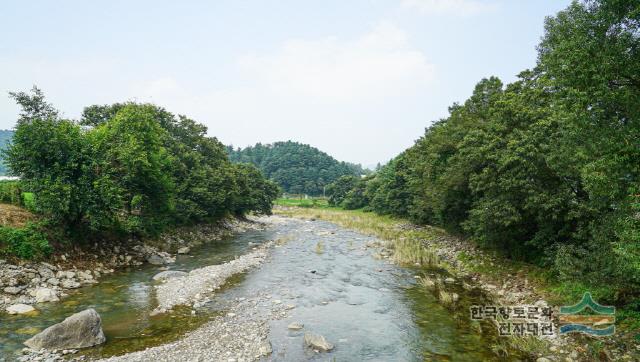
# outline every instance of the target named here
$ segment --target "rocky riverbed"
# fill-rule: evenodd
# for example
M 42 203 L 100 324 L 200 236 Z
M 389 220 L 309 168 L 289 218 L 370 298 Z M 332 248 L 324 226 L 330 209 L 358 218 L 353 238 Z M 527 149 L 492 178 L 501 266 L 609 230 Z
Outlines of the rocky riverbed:
M 227 280 L 232 276 L 246 271 L 261 264 L 266 258 L 268 254 L 268 249 L 273 246 L 273 242 L 266 242 L 257 247 L 254 247 L 252 251 L 233 260 L 220 265 L 213 265 L 201 268 L 195 269 L 184 275 L 179 275 L 166 279 L 165 283 L 156 287 L 156 297 L 158 301 L 158 306 L 153 312 L 153 314 L 163 313 L 178 305 L 192 304 L 194 308 L 210 301 L 210 299 L 215 291 L 221 288 Z
M 54 255 L 51 261 L 35 263 L 23 262 L 12 263 L 6 260 L 0 260 L 0 310 L 5 311 L 13 305 L 34 305 L 38 303 L 57 302 L 64 298 L 70 291 L 88 285 L 98 283 L 100 278 L 122 268 L 141 265 L 147 263 L 158 265 L 170 264 L 175 261 L 175 254 L 188 252 L 192 247 L 196 247 L 204 243 L 219 240 L 226 235 L 263 227 L 260 223 L 230 219 L 217 224 L 210 224 L 178 229 L 163 235 L 155 240 L 141 240 L 133 239 L 101 245 L 96 244 L 92 247 L 84 249 L 74 248 L 67 252 Z
M 502 285 L 493 287 L 478 275 L 461 269 L 456 273 L 420 267 L 400 267 L 393 262 L 393 253 L 382 240 L 342 228 L 324 221 L 270 217 L 266 230 L 246 232 L 227 243 L 242 243 L 243 247 L 230 249 L 215 261 L 188 268 L 189 255 L 172 256 L 180 266 L 168 270 L 163 266 L 146 268 L 138 282 L 122 286 L 123 296 L 108 309 L 102 302 L 96 309 L 107 313 L 103 323 L 107 340 L 106 347 L 60 351 L 28 351 L 21 360 L 71 360 L 142 361 L 209 360 L 234 362 L 261 360 L 419 360 L 492 361 L 527 358 L 495 338 L 496 327 L 490 324 L 479 326 L 469 321 L 469 305 L 487 302 L 486 295 L 493 291 L 506 297 L 500 301 L 520 303 L 517 291 Z M 109 313 L 141 303 L 139 291 L 144 291 L 144 306 L 135 313 L 145 326 L 158 317 L 170 321 L 163 328 L 145 327 L 128 334 L 114 334 L 114 323 L 123 323 L 122 318 L 114 319 Z M 540 360 L 581 360 L 583 354 L 567 350 L 566 345 L 552 345 L 551 353 L 536 357 Z M 451 243 L 453 249 L 440 250 L 441 260 L 454 260 L 456 250 L 470 252 L 463 244 Z M 162 339 L 151 339 L 147 336 L 171 332 L 175 329 L 181 332 Z M 179 329 L 192 320 L 204 320 L 190 329 Z M 200 254 L 206 250 L 195 246 L 192 252 Z M 92 307 L 91 299 L 81 307 Z M 429 286 L 437 285 L 437 292 L 432 292 Z M 524 293 L 529 301 L 532 295 Z

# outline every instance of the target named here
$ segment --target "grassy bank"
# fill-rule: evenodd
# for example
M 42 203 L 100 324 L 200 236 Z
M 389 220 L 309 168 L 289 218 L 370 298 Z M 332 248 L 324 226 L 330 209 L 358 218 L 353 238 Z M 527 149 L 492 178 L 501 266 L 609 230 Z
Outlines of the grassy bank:
M 274 201 L 274 205 L 279 206 L 291 207 L 314 208 L 324 208 L 328 207 L 328 203 L 326 199 L 322 198 L 279 198 Z
M 330 207 L 313 208 L 309 207 L 280 207 L 273 210 L 278 214 L 297 218 L 325 220 L 362 233 L 373 235 L 386 241 L 386 246 L 393 251 L 393 259 L 400 264 L 412 265 L 416 264 L 441 267 L 458 276 L 475 276 L 479 283 L 510 289 L 504 285 L 531 290 L 525 303 L 534 303 L 542 298 L 554 306 L 571 305 L 580 300 L 583 292 L 590 291 L 587 286 L 570 283 L 563 283 L 553 279 L 545 269 L 529 264 L 514 261 L 501 257 L 496 251 L 480 250 L 472 242 L 449 235 L 445 230 L 428 226 L 416 226 L 405 220 L 358 210 L 349 211 Z M 599 360 L 605 347 L 610 348 L 614 344 L 621 348 L 622 353 L 627 353 L 640 343 L 640 316 L 633 310 L 618 309 L 615 339 L 605 340 L 579 336 L 575 338 L 581 346 L 588 345 L 584 353 L 595 360 Z M 517 348 L 526 349 L 537 349 L 544 348 L 528 340 L 514 341 L 522 345 Z

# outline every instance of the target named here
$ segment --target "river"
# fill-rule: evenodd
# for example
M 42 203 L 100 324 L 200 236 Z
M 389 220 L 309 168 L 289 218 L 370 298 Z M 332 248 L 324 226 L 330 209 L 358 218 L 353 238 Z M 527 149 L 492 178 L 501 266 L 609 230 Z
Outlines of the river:
M 156 306 L 152 276 L 162 270 L 156 266 L 147 265 L 120 271 L 101 280 L 99 284 L 74 291 L 60 302 L 38 305 L 39 314 L 35 317 L 0 315 L 0 353 L 9 361 L 19 355 L 23 342 L 32 335 L 76 312 L 88 308 L 94 308 L 101 315 L 107 340 L 103 346 L 82 351 L 87 357 L 96 358 L 118 355 L 171 341 L 211 320 L 213 316 L 223 313 L 226 303 L 260 291 L 268 292 L 272 299 L 295 305 L 286 319 L 269 321 L 269 338 L 274 351 L 268 359 L 298 361 L 305 360 L 374 361 L 467 361 L 498 360 L 492 349 L 492 336 L 480 334 L 467 317 L 466 307 L 481 297 L 454 283 L 450 288 L 462 296 L 455 308 L 442 306 L 435 297 L 416 282 L 415 275 L 428 274 L 445 276 L 441 270 L 398 267 L 385 259 L 374 258 L 376 239 L 323 221 L 306 221 L 276 218 L 281 221 L 272 223 L 266 230 L 245 232 L 230 238 L 205 244 L 186 255 L 179 255 L 169 269 L 187 271 L 203 266 L 224 263 L 268 240 L 276 240 L 278 245 L 272 249 L 270 257 L 261 267 L 233 278 L 211 301 L 193 315 L 188 307 L 178 308 L 173 312 L 150 318 L 149 313 Z M 303 346 L 303 335 L 306 330 L 321 334 L 336 346 L 330 353 L 317 353 Z M 293 322 L 304 323 L 304 331 L 290 331 L 286 326 Z

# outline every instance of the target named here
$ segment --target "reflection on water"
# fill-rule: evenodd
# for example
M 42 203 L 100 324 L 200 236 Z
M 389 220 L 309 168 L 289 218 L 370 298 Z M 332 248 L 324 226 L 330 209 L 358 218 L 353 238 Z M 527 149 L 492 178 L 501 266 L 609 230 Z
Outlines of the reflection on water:
M 374 239 L 321 221 L 306 222 L 292 220 L 277 225 L 266 231 L 250 231 L 233 238 L 209 244 L 193 250 L 192 256 L 179 256 L 171 269 L 187 271 L 200 266 L 223 263 L 245 252 L 255 244 L 268 240 L 276 240 L 278 245 L 261 268 L 233 278 L 207 307 L 193 316 L 189 307 L 176 308 L 173 313 L 152 317 L 148 316 L 155 306 L 151 277 L 161 269 L 148 265 L 121 272 L 105 278 L 100 284 L 75 291 L 62 302 L 36 306 L 42 313 L 34 317 L 1 315 L 0 320 L 0 354 L 10 357 L 22 348 L 21 343 L 32 335 L 74 313 L 89 307 L 95 308 L 102 317 L 107 344 L 82 352 L 91 357 L 109 356 L 142 349 L 172 340 L 210 320 L 225 303 L 263 291 L 287 304 L 295 305 L 290 318 L 270 323 L 270 337 L 273 347 L 272 360 L 335 360 L 436 361 L 471 361 L 498 360 L 491 350 L 490 336 L 484 336 L 467 320 L 467 306 L 482 298 L 456 285 L 451 287 L 462 296 L 456 308 L 446 308 L 439 304 L 434 296 L 415 283 L 414 275 L 424 273 L 443 273 L 437 270 L 421 270 L 401 268 L 370 256 L 375 251 L 365 246 Z M 312 331 L 323 335 L 337 347 L 329 354 L 317 354 L 301 346 L 304 331 Z M 303 331 L 290 331 L 286 326 L 292 322 L 304 323 Z
M 365 360 L 386 361 L 478 361 L 497 360 L 488 337 L 478 333 L 478 329 L 472 328 L 468 319 L 468 306 L 482 297 L 466 291 L 459 285 L 451 286 L 452 290 L 463 296 L 456 307 L 446 308 L 439 304 L 434 296 L 416 283 L 414 276 L 423 273 L 443 274 L 441 270 L 412 269 L 402 268 L 372 257 L 376 250 L 367 248 L 375 239 L 320 221 L 307 222 L 292 221 L 277 228 L 275 237 L 288 240 L 273 251 L 271 259 L 257 273 L 249 273 L 242 284 L 226 292 L 222 297 L 230 300 L 262 290 L 270 295 L 272 299 L 296 306 L 288 319 L 270 322 L 270 337 L 273 348 L 272 359 L 289 361 L 318 360 L 361 361 Z M 318 354 L 301 346 L 305 330 L 324 335 L 336 348 L 329 354 Z M 291 331 L 286 327 L 293 322 L 305 324 L 303 331 Z
M 195 329 L 216 313 L 214 310 L 192 316 L 190 308 L 177 308 L 174 313 L 150 317 L 150 312 L 156 307 L 152 276 L 161 271 L 158 266 L 145 265 L 118 272 L 102 278 L 100 283 L 73 291 L 59 303 L 45 303 L 34 306 L 41 312 L 35 317 L 0 314 L 0 355 L 11 361 L 23 347 L 22 342 L 49 326 L 59 322 L 70 315 L 88 308 L 94 308 L 101 316 L 107 341 L 104 345 L 86 351 L 93 356 L 120 354 L 126 351 L 133 351 L 175 339 L 186 331 Z M 175 263 L 169 266 L 173 270 L 188 271 L 198 267 L 226 262 L 246 252 L 255 244 L 268 239 L 271 232 L 259 231 L 252 231 L 227 239 L 206 244 L 194 250 L 191 255 L 179 255 Z

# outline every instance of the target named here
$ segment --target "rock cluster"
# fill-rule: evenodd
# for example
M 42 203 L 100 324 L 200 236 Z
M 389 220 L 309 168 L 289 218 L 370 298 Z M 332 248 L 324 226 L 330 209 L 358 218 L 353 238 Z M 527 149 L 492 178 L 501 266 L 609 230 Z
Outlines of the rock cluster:
M 183 305 L 192 304 L 196 307 L 207 302 L 208 296 L 221 287 L 226 281 L 231 276 L 245 271 L 262 263 L 267 256 L 269 247 L 273 246 L 273 242 L 267 242 L 257 247 L 250 252 L 224 264 L 214 265 L 192 270 L 186 276 L 169 278 L 160 274 L 155 276 L 154 279 L 166 279 L 165 283 L 156 287 L 156 295 L 158 302 L 158 307 L 154 310 L 154 314 L 166 312 L 176 305 Z
M 51 302 L 57 302 L 65 294 L 65 290 L 78 288 L 84 285 L 96 283 L 99 276 L 103 274 L 112 272 L 112 269 L 105 269 L 98 266 L 93 270 L 66 270 L 61 267 L 44 262 L 20 265 L 12 265 L 0 260 L 0 307 L 5 307 L 15 304 L 29 304 Z
M 272 307 L 266 310 L 258 309 L 260 305 L 266 304 L 270 297 L 266 292 L 256 292 L 254 296 L 234 299 L 227 307 L 228 313 L 218 316 L 195 331 L 188 333 L 178 341 L 136 352 L 103 360 L 107 362 L 141 361 L 171 361 L 217 361 L 246 362 L 260 360 L 270 360 L 268 356 L 272 353 L 272 346 L 268 339 L 269 327 L 269 321 L 286 318 L 288 312 L 283 304 L 272 304 Z
M 176 258 L 168 252 L 190 253 L 190 248 L 211 241 L 218 240 L 228 235 L 246 230 L 263 228 L 264 224 L 231 219 L 215 224 L 199 225 L 177 229 L 160 236 L 158 240 L 150 241 L 143 241 L 135 239 L 122 240 L 120 244 L 97 243 L 87 250 L 76 249 L 72 251 L 74 255 L 60 254 L 53 257 L 51 263 L 24 263 L 17 266 L 0 259 L 0 310 L 4 310 L 11 305 L 56 302 L 66 295 L 66 291 L 99 282 L 100 277 L 122 267 L 142 265 L 145 261 L 157 265 L 171 264 Z

